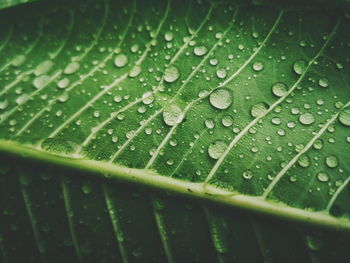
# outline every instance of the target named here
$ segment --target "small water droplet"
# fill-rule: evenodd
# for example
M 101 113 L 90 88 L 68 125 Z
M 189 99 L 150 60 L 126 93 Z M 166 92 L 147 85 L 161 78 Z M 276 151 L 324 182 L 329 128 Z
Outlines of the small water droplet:
M 138 76 L 141 72 L 141 67 L 139 65 L 135 65 L 130 71 L 129 73 L 129 77 L 133 78 Z
M 12 66 L 17 67 L 21 67 L 19 66 L 23 65 L 26 60 L 26 56 L 24 55 L 19 55 L 15 57 L 12 61 Z
M 223 126 L 228 127 L 232 126 L 233 122 L 233 117 L 229 115 L 225 115 L 222 119 L 222 122 Z
M 319 79 L 319 83 L 318 81 L 319 86 L 324 88 L 328 87 L 329 83 L 327 78 L 323 78 Z
M 205 123 L 205 126 L 209 129 L 211 129 L 215 127 L 215 123 L 213 119 L 206 119 L 204 123 Z
M 227 74 L 227 73 L 226 69 L 222 68 L 220 70 L 219 68 L 216 72 L 217 77 L 221 79 L 222 79 L 226 78 Z
M 252 171 L 248 169 L 246 170 L 242 173 L 242 177 L 245 179 L 250 180 L 253 176 L 254 175 Z
M 35 78 L 33 82 L 34 87 L 38 89 L 45 87 L 50 81 L 50 77 L 47 75 L 42 75 L 40 76 Z
M 57 87 L 62 89 L 66 88 L 69 84 L 69 80 L 68 78 L 65 78 L 61 79 L 59 82 L 58 80 Z

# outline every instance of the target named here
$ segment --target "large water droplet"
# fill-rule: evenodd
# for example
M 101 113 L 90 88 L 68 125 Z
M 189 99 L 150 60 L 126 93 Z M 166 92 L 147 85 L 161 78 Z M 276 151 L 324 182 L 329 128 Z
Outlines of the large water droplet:
M 336 156 L 332 155 L 328 156 L 327 155 L 325 162 L 326 160 L 326 165 L 331 168 L 334 168 L 338 166 L 338 160 Z
M 226 69 L 222 68 L 220 70 L 219 68 L 216 72 L 217 77 L 221 79 L 222 79 L 226 78 L 227 74 L 227 73 Z
M 339 117 L 338 118 L 341 123 L 346 126 L 350 126 L 350 107 L 348 107 L 344 109 L 339 113 Z
M 305 125 L 311 125 L 314 121 L 314 116 L 310 113 L 305 113 L 301 115 L 300 114 L 299 119 L 300 123 L 304 124 Z
M 227 144 L 224 142 L 220 140 L 218 140 L 210 144 L 208 148 L 208 152 L 209 156 L 213 159 L 219 159 L 225 151 L 227 147 Z
M 115 58 L 114 60 L 114 64 L 115 66 L 121 68 L 119 67 L 123 67 L 127 65 L 128 61 L 128 57 L 126 55 L 122 54 L 118 54 Z
M 264 67 L 262 62 L 255 62 L 253 65 L 253 70 L 258 72 L 262 70 L 263 70 Z
M 15 67 L 21 67 L 19 66 L 23 65 L 26 60 L 26 56 L 24 55 L 19 55 L 15 57 L 12 61 L 12 65 Z
M 226 89 L 217 89 L 211 93 L 209 99 L 212 106 L 218 109 L 227 109 L 232 103 L 232 97 L 230 92 Z
M 267 111 L 268 109 L 268 105 L 266 103 L 262 102 L 257 104 L 256 104 L 251 107 L 251 116 L 255 118 L 263 116 Z
M 40 76 L 35 78 L 33 82 L 34 87 L 38 89 L 42 88 L 47 85 L 50 81 L 50 77 L 47 75 L 42 75 Z
M 177 123 L 179 123 L 183 120 L 184 116 L 184 114 L 180 107 L 176 105 L 172 104 L 168 105 L 166 105 L 163 112 L 163 119 L 165 123 L 169 126 L 173 126 Z
M 320 171 L 322 172 L 317 173 L 316 178 L 317 176 L 317 179 L 321 182 L 328 182 L 330 178 L 329 177 L 328 173 L 324 171 Z
M 151 91 L 144 93 L 142 96 L 142 102 L 147 105 L 152 103 L 154 101 L 154 97 L 152 92 Z
M 177 80 L 178 79 L 180 74 L 178 69 L 174 66 L 171 66 L 167 68 L 166 69 L 164 73 L 164 80 L 169 83 L 171 83 Z
M 296 74 L 301 75 L 305 70 L 307 66 L 307 62 L 304 60 L 299 60 L 295 61 L 293 65 L 293 69 Z
M 205 46 L 201 45 L 202 46 L 196 46 L 194 49 L 194 54 L 198 56 L 202 56 L 206 54 L 207 52 L 207 48 Z
M 329 83 L 327 78 L 323 78 L 319 79 L 319 83 L 318 81 L 319 86 L 324 88 L 328 87 L 329 84 L 327 83 Z
M 272 92 L 275 96 L 280 97 L 284 96 L 284 94 L 285 96 L 288 90 L 287 85 L 281 82 L 277 82 L 279 83 L 275 83 L 272 87 Z
M 130 71 L 129 73 L 129 77 L 133 78 L 138 76 L 141 72 L 141 67 L 139 65 L 135 65 Z
M 80 64 L 77 62 L 72 62 L 68 64 L 64 70 L 64 73 L 68 75 L 71 74 L 73 74 L 80 68 Z
M 34 72 L 35 75 L 38 76 L 44 74 L 45 74 L 51 69 L 54 64 L 52 61 L 48 60 L 41 62 L 36 68 Z

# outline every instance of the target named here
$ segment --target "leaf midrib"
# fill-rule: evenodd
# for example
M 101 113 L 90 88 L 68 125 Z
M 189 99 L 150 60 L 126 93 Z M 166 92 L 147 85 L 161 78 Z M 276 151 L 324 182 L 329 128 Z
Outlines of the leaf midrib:
M 152 170 L 129 168 L 109 163 L 80 158 L 64 157 L 56 155 L 37 149 L 30 148 L 10 141 L 0 140 L 0 152 L 17 158 L 30 160 L 53 165 L 64 168 L 70 168 L 76 170 L 84 171 L 84 177 L 91 175 L 97 176 L 106 180 L 115 180 L 123 182 L 129 182 L 149 187 L 153 189 L 168 191 L 185 196 L 241 209 L 271 216 L 313 225 L 334 230 L 339 230 L 350 231 L 350 219 L 333 217 L 322 211 L 318 212 L 290 207 L 284 204 L 266 200 L 260 197 L 249 196 L 236 193 L 221 189 L 209 184 L 188 182 L 160 175 Z

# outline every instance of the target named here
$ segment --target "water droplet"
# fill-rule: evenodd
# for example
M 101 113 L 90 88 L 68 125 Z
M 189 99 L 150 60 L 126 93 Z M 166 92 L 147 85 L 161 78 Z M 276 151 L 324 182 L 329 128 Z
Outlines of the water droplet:
M 323 143 L 322 139 L 318 139 L 314 142 L 313 146 L 314 148 L 320 150 L 318 149 L 322 149 L 323 145 Z
M 12 65 L 15 67 L 21 67 L 19 66 L 23 65 L 26 60 L 26 56 L 24 55 L 19 55 L 15 57 L 12 61 Z
M 38 89 L 42 88 L 48 84 L 49 83 L 51 78 L 47 75 L 42 75 L 40 76 L 35 78 L 33 82 L 34 87 Z
M 348 107 L 344 109 L 339 113 L 338 119 L 342 124 L 346 126 L 350 126 L 350 107 Z
M 171 66 L 167 68 L 166 69 L 164 73 L 164 80 L 169 83 L 171 83 L 177 80 L 178 79 L 180 74 L 177 68 L 173 66 Z
M 281 97 L 287 94 L 288 89 L 286 84 L 285 84 L 281 82 L 279 82 L 275 83 L 272 87 L 272 92 L 275 96 L 280 97 Z
M 318 81 L 319 86 L 324 88 L 328 87 L 329 83 L 327 78 L 323 78 L 319 79 L 319 83 Z
M 194 54 L 198 56 L 202 56 L 206 54 L 207 52 L 207 48 L 204 46 L 196 46 L 194 49 Z
M 64 73 L 68 75 L 73 74 L 80 68 L 80 64 L 77 62 L 72 62 L 68 64 L 64 70 Z
M 133 78 L 138 76 L 141 72 L 141 67 L 139 65 L 135 65 L 130 71 L 129 73 L 129 77 Z
M 227 147 L 227 144 L 224 142 L 220 140 L 217 140 L 209 145 L 208 149 L 208 153 L 211 158 L 216 160 L 220 158 L 225 151 Z
M 69 80 L 68 78 L 65 78 L 61 79 L 59 82 L 58 80 L 57 87 L 62 89 L 66 88 L 69 84 Z
M 173 33 L 171 32 L 166 32 L 164 36 L 165 40 L 167 41 L 171 41 L 173 38 Z
M 128 63 L 128 57 L 126 55 L 122 54 L 118 54 L 115 58 L 114 61 L 114 65 L 119 68 L 126 66 Z
M 305 155 L 301 155 L 298 160 L 298 163 L 300 166 L 305 168 L 310 166 L 310 161 L 309 157 Z
M 215 58 L 213 58 L 209 60 L 210 65 L 214 66 L 218 64 L 218 60 Z
M 214 90 L 210 95 L 209 99 L 212 106 L 218 109 L 227 109 L 232 103 L 232 98 L 231 94 L 228 90 L 224 89 L 216 89 L 218 90 Z
M 293 65 L 293 69 L 296 74 L 301 75 L 305 70 L 307 66 L 307 62 L 304 60 L 299 60 L 295 61 Z
M 263 116 L 267 111 L 268 109 L 268 105 L 266 103 L 262 102 L 257 104 L 256 104 L 251 107 L 251 116 L 255 118 Z
M 82 189 L 83 193 L 86 194 L 91 194 L 91 193 L 93 189 L 93 184 L 89 181 L 85 181 L 87 182 L 83 182 Z
M 205 122 L 205 126 L 209 129 L 211 129 L 215 127 L 215 123 L 213 119 L 206 119 Z
M 145 93 L 142 96 L 142 102 L 147 105 L 152 103 L 154 100 L 154 96 L 151 94 L 154 94 L 150 91 Z
M 6 109 L 9 104 L 8 100 L 3 100 L 5 101 L 0 101 L 0 110 L 2 110 Z
M 338 166 L 338 160 L 336 156 L 332 155 L 328 156 L 327 155 L 325 162 L 326 160 L 326 165 L 331 168 L 334 168 Z
M 222 79 L 226 78 L 227 74 L 227 73 L 226 69 L 222 68 L 220 70 L 219 68 L 216 72 L 217 77 L 221 79 Z
M 52 61 L 48 60 L 41 62 L 35 69 L 34 73 L 37 77 L 38 76 L 45 74 L 51 69 L 54 64 Z
M 311 125 L 314 121 L 314 116 L 310 113 L 305 113 L 301 115 L 300 114 L 299 119 L 300 123 L 304 124 L 305 125 Z
M 327 172 L 323 171 L 320 172 L 316 174 L 318 175 L 316 175 L 317 179 L 321 182 L 328 182 L 330 178 Z
M 263 70 L 264 66 L 262 62 L 255 62 L 253 65 L 253 70 L 258 72 L 262 70 Z
M 225 115 L 222 119 L 222 122 L 223 126 L 228 127 L 232 126 L 233 122 L 233 117 L 229 115 Z
M 178 123 L 179 123 L 183 120 L 184 116 L 184 114 L 180 107 L 176 105 L 172 104 L 168 105 L 166 105 L 163 112 L 163 119 L 166 125 L 167 124 L 169 126 L 173 126 Z
M 246 170 L 242 173 L 242 176 L 243 178 L 248 180 L 252 178 L 254 174 L 253 173 L 251 170 L 248 169 Z

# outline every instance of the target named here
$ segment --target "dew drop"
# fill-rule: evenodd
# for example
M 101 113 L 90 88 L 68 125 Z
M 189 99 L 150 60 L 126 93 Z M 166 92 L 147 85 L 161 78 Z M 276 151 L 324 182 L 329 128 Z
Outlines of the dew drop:
M 255 62 L 253 65 L 253 70 L 257 72 L 261 71 L 262 69 L 263 71 L 264 66 L 262 62 Z
M 0 110 L 3 110 L 7 108 L 9 104 L 8 100 L 3 100 L 5 101 L 0 101 Z
M 196 46 L 194 49 L 194 54 L 197 56 L 202 56 L 206 54 L 207 52 L 207 48 L 204 46 Z
M 304 124 L 305 125 L 311 125 L 314 121 L 314 116 L 310 113 L 305 113 L 301 115 L 300 114 L 299 119 L 300 123 Z
M 178 69 L 174 66 L 171 66 L 167 68 L 166 69 L 164 73 L 164 80 L 169 83 L 171 83 L 177 80 L 178 79 L 180 74 Z
M 295 61 L 293 65 L 293 69 L 296 74 L 301 75 L 305 70 L 307 66 L 307 64 L 305 60 L 299 60 Z
M 328 173 L 324 171 L 320 171 L 322 172 L 317 173 L 316 178 L 317 176 L 317 179 L 321 182 L 328 182 L 330 178 L 329 177 Z
M 220 158 L 225 151 L 227 147 L 227 144 L 224 142 L 220 140 L 217 140 L 209 145 L 208 149 L 208 153 L 211 158 L 216 160 Z
M 68 78 L 65 78 L 61 79 L 59 82 L 58 80 L 57 87 L 61 89 L 62 89 L 66 88 L 69 84 L 69 80 Z
M 233 120 L 232 116 L 228 115 L 226 115 L 222 118 L 222 122 L 223 126 L 228 127 L 232 126 L 233 122 Z
M 275 83 L 272 87 L 272 92 L 275 96 L 280 97 L 281 97 L 287 94 L 288 89 L 286 84 L 285 84 L 281 82 L 279 82 Z
M 38 89 L 42 88 L 48 84 L 49 83 L 51 78 L 47 75 L 42 75 L 40 76 L 35 78 L 33 82 L 34 87 Z
M 147 105 L 152 103 L 154 100 L 154 96 L 151 95 L 154 94 L 150 91 L 145 93 L 142 96 L 142 102 Z
M 268 109 L 268 105 L 266 103 L 262 102 L 257 104 L 256 104 L 251 107 L 251 116 L 255 118 L 263 116 L 267 111 Z
M 253 176 L 253 172 L 250 170 L 249 169 L 245 170 L 242 174 L 242 177 L 245 179 L 250 180 Z
M 138 76 L 141 72 L 141 67 L 139 65 L 135 65 L 130 71 L 129 73 L 129 77 L 133 78 Z
M 171 41 L 173 38 L 173 33 L 171 32 L 166 32 L 164 36 L 164 39 L 167 41 Z
M 301 155 L 298 160 L 298 163 L 300 166 L 305 168 L 310 166 L 310 161 L 309 157 L 305 155 Z
M 205 126 L 209 129 L 211 129 L 215 127 L 215 123 L 213 119 L 206 119 L 204 123 L 205 123 Z
M 163 113 L 163 119 L 166 125 L 167 124 L 169 126 L 173 126 L 178 123 L 181 123 L 184 117 L 184 114 L 180 107 L 176 105 L 172 104 L 165 106 Z
M 325 161 L 327 166 L 330 168 L 334 168 L 338 166 L 338 160 L 336 156 L 332 155 L 328 156 L 327 156 Z
M 34 72 L 35 75 L 37 76 L 45 74 L 51 69 L 54 64 L 52 61 L 48 60 L 41 62 L 36 68 Z
M 232 98 L 231 94 L 228 90 L 224 89 L 217 89 L 210 94 L 209 100 L 212 106 L 218 109 L 227 109 L 232 103 Z
M 327 78 L 323 78 L 319 79 L 319 83 L 318 81 L 319 86 L 324 88 L 328 87 L 329 83 Z
M 64 70 L 64 73 L 68 75 L 73 74 L 78 71 L 79 67 L 80 69 L 80 64 L 77 62 L 72 62 L 68 64 Z
M 346 126 L 350 126 L 350 107 L 348 107 L 344 109 L 339 113 L 338 119 L 342 124 Z
M 17 67 L 19 67 L 23 65 L 26 60 L 26 56 L 24 55 L 19 55 L 15 57 L 12 61 L 12 66 Z
M 126 55 L 122 54 L 118 54 L 115 58 L 114 61 L 114 65 L 119 68 L 126 66 L 128 62 L 128 57 Z
M 222 79 L 226 78 L 227 74 L 227 73 L 226 69 L 222 68 L 220 70 L 219 68 L 216 72 L 217 77 L 221 79 Z

